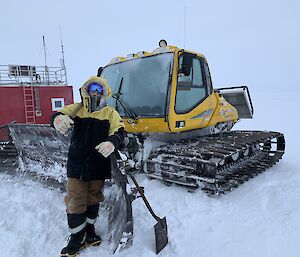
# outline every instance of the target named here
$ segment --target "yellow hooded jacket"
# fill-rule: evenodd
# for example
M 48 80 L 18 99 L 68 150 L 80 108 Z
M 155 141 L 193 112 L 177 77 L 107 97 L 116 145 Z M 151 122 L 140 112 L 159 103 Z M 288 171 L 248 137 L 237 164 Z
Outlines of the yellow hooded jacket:
M 95 150 L 95 146 L 104 141 L 111 141 L 117 149 L 123 142 L 124 138 L 124 125 L 119 114 L 114 108 L 107 106 L 105 101 L 111 94 L 111 90 L 107 82 L 102 78 L 92 76 L 83 85 L 80 90 L 82 101 L 81 103 L 76 103 L 66 106 L 61 110 L 52 116 L 52 125 L 55 117 L 59 114 L 69 115 L 74 121 L 74 127 L 72 133 L 68 156 L 67 169 L 67 173 L 68 177 L 77 178 L 86 181 L 110 178 L 110 158 L 105 158 Z M 103 96 L 100 102 L 104 106 L 98 110 L 91 112 L 91 101 L 88 92 L 88 86 L 92 83 L 98 83 L 102 85 L 104 89 Z

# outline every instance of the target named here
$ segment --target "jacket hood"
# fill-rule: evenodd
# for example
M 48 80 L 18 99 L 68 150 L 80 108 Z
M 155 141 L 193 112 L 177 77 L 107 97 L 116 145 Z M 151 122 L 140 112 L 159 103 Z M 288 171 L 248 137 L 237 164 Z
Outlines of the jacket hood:
M 95 76 L 91 76 L 83 85 L 80 89 L 81 96 L 82 98 L 89 97 L 89 95 L 88 88 L 91 83 L 97 83 L 103 86 L 104 90 L 104 95 L 106 99 L 110 97 L 111 95 L 111 90 L 107 82 L 104 78 L 102 78 Z
M 111 96 L 111 90 L 107 82 L 104 78 L 102 78 L 95 76 L 91 76 L 83 85 L 80 89 L 81 99 L 82 97 L 82 102 L 83 106 L 89 110 L 90 110 L 91 104 L 91 98 L 88 91 L 88 88 L 91 83 L 97 83 L 103 86 L 103 94 L 104 98 L 101 102 L 102 107 L 107 104 L 105 100 Z

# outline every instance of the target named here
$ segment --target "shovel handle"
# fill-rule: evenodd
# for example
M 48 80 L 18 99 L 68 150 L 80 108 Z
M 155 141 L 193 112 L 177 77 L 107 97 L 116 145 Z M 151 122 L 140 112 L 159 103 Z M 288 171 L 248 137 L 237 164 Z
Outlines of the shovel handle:
M 134 183 L 144 202 L 147 208 L 155 220 L 160 223 L 162 219 L 156 215 L 151 207 L 142 190 L 138 184 L 135 178 L 132 174 L 128 172 L 127 174 L 128 174 Z

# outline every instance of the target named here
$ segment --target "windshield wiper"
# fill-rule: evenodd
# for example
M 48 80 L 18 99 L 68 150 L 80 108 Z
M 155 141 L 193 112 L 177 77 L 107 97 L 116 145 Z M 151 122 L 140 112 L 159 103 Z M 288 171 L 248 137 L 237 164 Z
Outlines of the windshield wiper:
M 124 102 L 125 101 L 120 98 L 121 93 L 120 95 L 120 93 L 115 93 L 117 94 L 113 94 L 112 97 L 118 101 L 120 103 L 124 110 L 126 115 L 130 118 L 136 120 L 138 119 L 138 116 L 135 111 Z
M 134 120 L 138 120 L 138 116 L 134 110 L 126 103 L 120 98 L 121 92 L 120 92 L 122 87 L 123 81 L 123 76 L 120 82 L 119 88 L 117 93 L 113 94 L 112 97 L 118 101 L 121 105 L 123 108 L 126 115 L 130 118 Z

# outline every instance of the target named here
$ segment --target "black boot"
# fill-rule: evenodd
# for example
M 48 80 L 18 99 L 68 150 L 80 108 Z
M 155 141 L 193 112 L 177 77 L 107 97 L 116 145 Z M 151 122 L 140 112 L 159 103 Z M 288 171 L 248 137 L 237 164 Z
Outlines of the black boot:
M 86 214 L 84 213 L 82 214 L 67 214 L 68 218 L 68 223 L 70 228 L 71 234 L 70 238 L 68 242 L 68 245 L 61 250 L 61 256 L 68 257 L 72 257 L 76 255 L 81 249 L 85 248 L 86 244 L 85 239 L 86 241 L 86 228 L 85 230 L 86 222 Z
M 96 221 L 98 214 L 99 208 L 99 204 L 95 204 L 97 205 L 88 205 L 87 208 L 86 214 L 87 218 L 86 233 L 86 241 L 88 245 L 98 246 L 101 242 L 101 240 L 100 236 L 95 233 L 95 227 L 94 225 Z
M 100 236 L 95 233 L 95 226 L 93 224 L 89 224 L 89 222 L 86 226 L 86 240 L 87 244 L 92 246 L 96 246 L 100 245 L 101 241 L 101 240 Z

